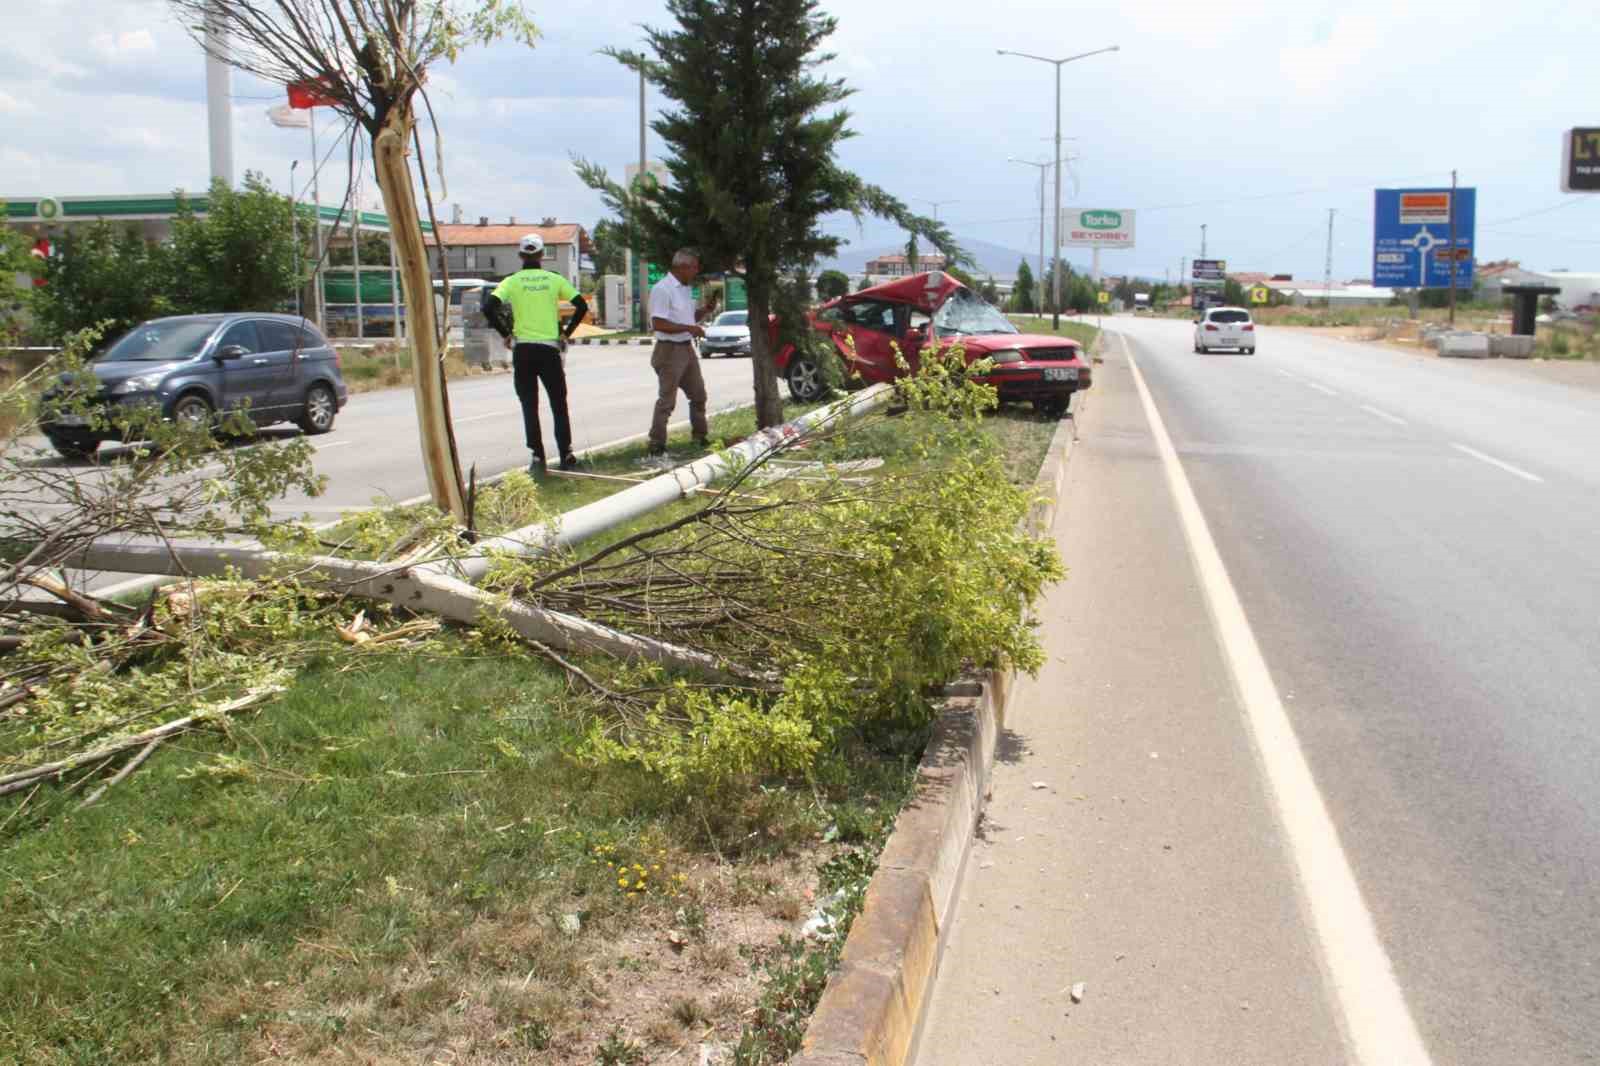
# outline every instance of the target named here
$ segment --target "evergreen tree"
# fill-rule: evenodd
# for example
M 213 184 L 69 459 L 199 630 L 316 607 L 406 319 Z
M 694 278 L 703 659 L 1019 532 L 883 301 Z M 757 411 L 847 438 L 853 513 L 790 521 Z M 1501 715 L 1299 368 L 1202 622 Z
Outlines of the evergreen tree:
M 596 274 L 601 277 L 608 274 L 621 275 L 625 273 L 627 238 L 626 228 L 621 222 L 610 218 L 603 218 L 596 223 L 591 234 L 594 250 L 592 256 Z
M 923 235 L 952 262 L 970 261 L 939 222 L 910 212 L 902 202 L 837 165 L 835 149 L 849 135 L 848 113 L 839 107 L 853 92 L 842 81 L 819 74 L 832 56 L 820 49 L 837 25 L 813 0 L 667 0 L 674 29 L 645 29 L 650 54 L 614 51 L 609 54 L 649 79 L 672 104 L 651 125 L 667 146 L 668 183 L 662 185 L 646 175 L 630 190 L 610 180 L 603 169 L 580 159 L 575 163 L 583 180 L 640 233 L 647 255 L 664 264 L 678 246 L 695 247 L 705 272 L 736 272 L 746 280 L 751 322 L 760 323 L 777 309 L 785 335 L 799 336 L 805 328 L 800 306 L 787 306 L 779 280 L 836 254 L 842 240 L 824 233 L 818 222 L 839 211 L 887 217 L 909 233 Z M 752 329 L 752 368 L 758 425 L 767 427 L 783 419 L 774 358 L 766 329 Z
M 1013 309 L 1020 312 L 1034 312 L 1038 307 L 1035 290 L 1035 281 L 1032 271 L 1024 258 L 1019 264 L 1013 291 Z

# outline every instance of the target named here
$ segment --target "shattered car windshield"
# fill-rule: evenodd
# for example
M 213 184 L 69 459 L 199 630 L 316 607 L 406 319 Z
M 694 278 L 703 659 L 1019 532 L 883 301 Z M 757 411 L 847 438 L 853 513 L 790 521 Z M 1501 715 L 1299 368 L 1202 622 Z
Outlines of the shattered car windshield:
M 958 289 L 934 315 L 934 325 L 939 335 L 968 334 L 1014 334 L 1021 332 L 995 308 L 967 289 Z

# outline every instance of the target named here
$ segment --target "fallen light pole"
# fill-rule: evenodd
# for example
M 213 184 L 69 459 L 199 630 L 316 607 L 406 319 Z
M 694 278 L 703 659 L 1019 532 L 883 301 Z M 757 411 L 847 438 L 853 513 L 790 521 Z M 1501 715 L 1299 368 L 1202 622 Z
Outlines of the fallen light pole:
M 473 581 L 481 579 L 491 566 L 493 553 L 524 554 L 577 544 L 608 529 L 689 495 L 696 489 L 757 460 L 791 440 L 836 421 L 860 415 L 887 403 L 893 395 L 893 385 L 882 383 L 844 397 L 785 424 L 759 432 L 738 445 L 683 466 L 601 500 L 567 512 L 554 521 L 536 524 L 479 543 L 479 553 L 469 558 L 433 564 L 435 570 L 456 572 Z
M 643 659 L 697 672 L 761 681 L 766 679 L 737 670 L 713 656 L 650 638 L 624 633 L 583 619 L 550 611 L 482 590 L 457 578 L 418 566 L 402 566 L 337 558 L 295 556 L 248 547 L 178 542 L 96 545 L 86 550 L 72 565 L 132 573 L 171 574 L 175 569 L 196 577 L 295 577 L 309 585 L 441 616 L 467 625 L 496 618 L 523 636 L 558 649 L 579 652 L 602 652 L 624 659 Z
M 90 545 L 68 564 L 81 569 L 146 574 L 222 577 L 234 574 L 248 578 L 293 575 L 316 586 L 472 624 L 490 618 L 499 619 L 521 635 L 562 650 L 599 651 L 624 659 L 645 659 L 683 669 L 753 681 L 770 680 L 737 669 L 711 655 L 647 637 L 637 636 L 484 591 L 470 583 L 484 577 L 498 553 L 526 554 L 574 544 L 687 495 L 723 475 L 735 471 L 808 432 L 886 404 L 893 395 L 893 385 L 880 384 L 837 400 L 786 424 L 760 432 L 740 444 L 558 517 L 478 544 L 480 553 L 469 558 L 412 564 L 379 563 L 325 556 L 305 557 L 269 551 L 255 545 L 221 545 L 192 542 L 130 542 Z

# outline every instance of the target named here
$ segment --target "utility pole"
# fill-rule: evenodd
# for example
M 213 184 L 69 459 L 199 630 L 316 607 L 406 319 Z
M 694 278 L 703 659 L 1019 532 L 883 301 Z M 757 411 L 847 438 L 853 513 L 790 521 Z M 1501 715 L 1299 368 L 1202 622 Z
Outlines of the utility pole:
M 1207 258 L 1207 224 L 1200 224 L 1202 238 L 1200 258 L 1204 259 Z
M 1328 231 L 1325 264 L 1325 307 L 1331 308 L 1331 281 L 1333 269 L 1333 241 L 1335 208 L 1329 208 Z
M 1449 266 L 1450 270 L 1449 311 L 1449 325 L 1454 327 L 1456 306 L 1459 263 L 1457 244 L 1456 215 L 1457 172 L 1452 169 L 1452 181 L 1449 211 Z
M 1043 257 L 1045 234 L 1045 183 L 1044 178 L 1045 170 L 1052 165 L 1049 161 L 1036 162 L 1011 157 L 1009 161 L 1033 167 L 1039 169 L 1039 241 L 1034 299 L 1034 314 L 1042 314 L 1044 277 L 1043 268 Z
M 638 259 L 638 275 L 639 327 L 642 332 L 648 332 L 649 321 L 648 310 L 649 291 L 648 286 L 648 266 L 641 246 L 636 243 L 635 252 Z M 642 184 L 647 173 L 646 142 L 646 80 L 642 65 L 639 74 L 639 168 L 638 181 Z
M 288 188 L 291 210 L 291 235 L 294 257 L 295 314 L 299 317 L 302 313 L 302 290 L 299 275 L 303 257 L 299 244 L 298 231 L 298 207 L 294 184 L 294 176 L 300 160 L 296 159 L 291 162 Z

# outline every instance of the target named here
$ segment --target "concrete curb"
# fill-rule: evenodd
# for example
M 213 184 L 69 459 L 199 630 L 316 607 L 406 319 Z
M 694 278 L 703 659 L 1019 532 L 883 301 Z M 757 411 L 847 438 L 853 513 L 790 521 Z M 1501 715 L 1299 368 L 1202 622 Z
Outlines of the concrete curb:
M 594 345 L 606 346 L 611 345 L 636 345 L 643 346 L 653 343 L 652 337 L 623 338 L 614 339 L 607 337 L 589 337 L 587 338 L 573 338 L 569 341 L 569 345 L 577 345 L 581 346 Z
M 792 1066 L 904 1066 L 915 1050 L 954 912 L 956 897 L 981 811 L 987 798 L 996 745 L 1015 687 L 1016 671 L 1000 669 L 946 688 L 946 709 L 937 721 L 920 765 L 914 797 L 899 816 L 844 947 L 840 961 L 810 1021 L 800 1052 L 791 1061 Z M 1023 527 L 1036 534 L 1048 531 L 1054 522 L 1075 437 L 1075 420 L 1060 421 L 1035 484 L 1036 500 L 1023 520 Z

